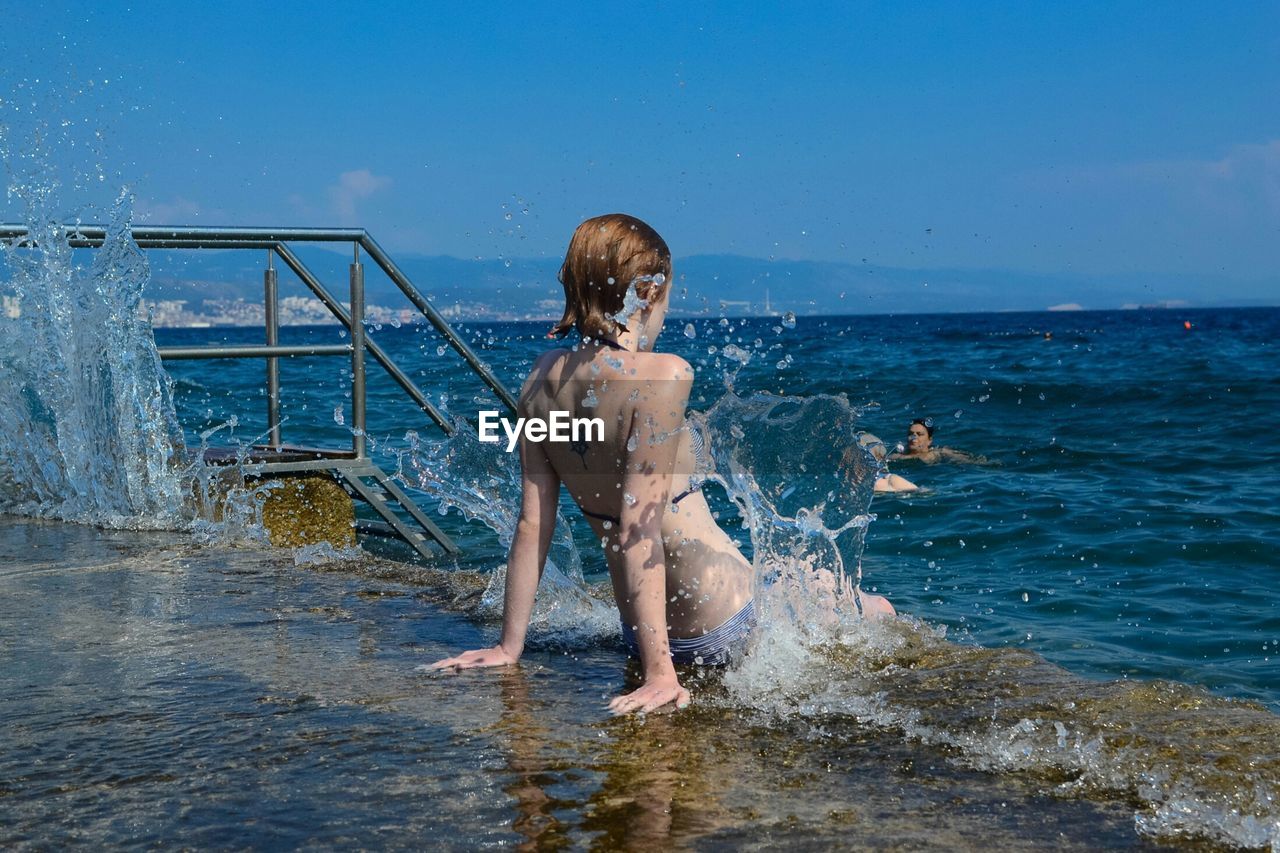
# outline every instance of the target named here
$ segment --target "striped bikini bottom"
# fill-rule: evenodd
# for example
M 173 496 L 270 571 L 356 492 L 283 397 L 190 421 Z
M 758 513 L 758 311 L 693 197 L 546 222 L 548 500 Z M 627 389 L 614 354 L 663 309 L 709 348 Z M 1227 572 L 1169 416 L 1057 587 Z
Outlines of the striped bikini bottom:
M 700 636 L 685 638 L 669 638 L 669 647 L 672 660 L 677 663 L 717 666 L 728 664 L 732 653 L 738 650 L 749 635 L 756 622 L 754 601 L 748 601 L 744 607 L 718 627 Z M 622 636 L 632 655 L 639 658 L 639 649 L 634 628 L 624 623 L 622 627 Z

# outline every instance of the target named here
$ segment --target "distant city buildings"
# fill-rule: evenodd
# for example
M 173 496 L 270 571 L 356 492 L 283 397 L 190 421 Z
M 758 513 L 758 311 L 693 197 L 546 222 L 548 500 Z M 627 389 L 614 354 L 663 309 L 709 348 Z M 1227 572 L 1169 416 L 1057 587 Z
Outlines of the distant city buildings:
M 187 300 L 161 300 L 150 303 L 153 326 L 159 328 L 196 328 L 218 326 L 260 327 L 265 324 L 264 305 L 241 299 L 213 299 L 201 301 L 199 309 L 191 308 Z M 292 296 L 280 299 L 278 315 L 280 326 L 319 325 L 337 324 L 337 320 L 319 299 Z M 366 307 L 367 322 L 379 324 L 415 323 L 414 312 L 372 305 Z
M 201 300 L 197 307 L 187 300 L 144 300 L 142 311 L 150 313 L 153 328 L 261 327 L 265 326 L 265 311 L 261 303 L 239 298 Z M 443 319 L 453 321 L 556 321 L 563 311 L 563 301 L 559 299 L 542 299 L 535 302 L 529 310 L 519 311 L 480 302 L 432 300 Z M 278 316 L 280 326 L 308 326 L 337 324 L 337 320 L 319 299 L 291 296 L 280 299 Z M 427 319 L 414 308 L 393 308 L 372 304 L 366 306 L 366 321 L 372 324 L 397 326 L 423 323 Z M 13 296 L 2 296 L 0 300 L 0 316 L 17 320 L 21 315 L 20 300 Z M 745 315 L 757 314 L 751 302 L 720 300 L 720 312 L 735 311 Z M 697 316 L 685 311 L 679 316 Z
M 261 302 L 243 298 L 225 299 L 201 299 L 198 304 L 182 299 L 143 300 L 142 312 L 150 312 L 152 327 L 161 328 L 260 327 L 265 325 L 264 307 Z M 432 299 L 432 303 L 443 318 L 449 321 L 553 321 L 559 319 L 563 310 L 562 298 L 537 299 L 522 310 L 478 301 Z M 321 301 L 311 297 L 290 296 L 280 298 L 278 316 L 280 326 L 309 326 L 334 325 L 339 323 Z M 378 325 L 411 325 L 426 322 L 426 318 L 413 307 L 395 308 L 370 303 L 365 310 L 367 323 Z M 746 315 L 758 314 L 758 306 L 748 301 L 718 300 L 721 314 L 728 311 Z M 0 295 L 0 316 L 17 320 L 21 315 L 21 303 L 17 296 Z M 680 316 L 696 316 L 689 312 L 682 312 Z
M 186 300 L 157 300 L 146 303 L 154 328 L 203 328 L 219 326 L 262 327 L 265 323 L 264 305 L 244 299 L 211 299 L 201 301 L 197 308 Z M 562 304 L 547 299 L 546 304 L 538 303 L 533 311 L 520 312 L 499 310 L 483 303 L 458 301 L 448 304 L 436 304 L 437 310 L 447 320 L 534 320 L 551 319 L 559 314 Z M 318 298 L 291 296 L 280 299 L 278 317 L 281 326 L 304 326 L 337 324 L 337 320 Z M 393 308 L 373 304 L 365 306 L 366 321 L 371 324 L 399 326 L 425 322 L 425 317 L 414 308 Z M 5 310 L 9 311 L 10 299 L 5 297 Z M 17 311 L 17 301 L 13 299 L 13 312 Z

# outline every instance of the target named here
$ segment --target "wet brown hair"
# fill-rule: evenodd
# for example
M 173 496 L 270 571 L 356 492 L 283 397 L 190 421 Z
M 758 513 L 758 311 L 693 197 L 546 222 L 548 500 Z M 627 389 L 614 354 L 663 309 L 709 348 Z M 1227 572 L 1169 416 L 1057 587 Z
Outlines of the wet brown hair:
M 613 337 L 619 330 L 628 331 L 612 317 L 622 310 L 629 285 L 635 281 L 638 296 L 653 300 L 663 286 L 669 286 L 672 272 L 671 256 L 667 245 L 654 229 L 639 219 L 625 214 L 608 214 L 586 220 L 577 227 L 571 239 L 558 277 L 565 290 L 565 309 L 561 319 L 549 336 L 562 337 L 575 328 L 586 337 Z M 665 284 L 657 285 L 651 281 L 636 281 L 639 277 L 664 276 Z

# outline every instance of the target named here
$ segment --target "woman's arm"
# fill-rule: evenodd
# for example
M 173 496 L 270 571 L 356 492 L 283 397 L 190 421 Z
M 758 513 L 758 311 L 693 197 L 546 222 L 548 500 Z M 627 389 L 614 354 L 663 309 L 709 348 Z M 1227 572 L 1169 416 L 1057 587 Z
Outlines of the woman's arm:
M 636 403 L 632 417 L 623 479 L 619 539 L 622 555 L 622 575 L 612 578 L 616 597 L 627 605 L 635 632 L 645 684 L 635 692 L 614 698 L 609 707 L 616 712 L 649 711 L 673 701 L 680 707 L 689 701 L 689 692 L 679 685 L 670 655 L 666 615 L 667 606 L 665 552 L 662 536 L 662 521 L 667 509 L 679 442 L 693 375 L 687 363 L 675 356 L 664 356 L 651 373 L 645 398 Z
M 522 499 L 520 516 L 508 556 L 504 603 L 503 628 L 499 646 L 515 660 L 522 652 L 539 582 L 544 569 L 556 520 L 560 482 L 540 444 L 522 439 L 520 446 L 522 473 Z
M 522 494 L 520 514 L 508 556 L 502 633 L 498 644 L 491 648 L 468 651 L 432 664 L 430 669 L 461 668 L 508 665 L 516 662 L 522 653 L 527 630 L 556 522 L 560 482 L 540 444 L 523 440 L 520 445 L 522 477 Z
M 508 556 L 505 584 L 503 630 L 498 644 L 492 648 L 473 650 L 430 664 L 431 669 L 458 669 L 514 664 L 521 655 L 536 596 L 537 589 L 545 564 L 556 522 L 560 483 L 541 445 L 522 438 L 520 444 L 522 491 L 520 512 Z M 520 415 L 527 415 L 526 402 L 544 376 L 547 365 L 554 356 L 554 352 L 542 355 L 536 362 L 522 389 L 518 408 Z

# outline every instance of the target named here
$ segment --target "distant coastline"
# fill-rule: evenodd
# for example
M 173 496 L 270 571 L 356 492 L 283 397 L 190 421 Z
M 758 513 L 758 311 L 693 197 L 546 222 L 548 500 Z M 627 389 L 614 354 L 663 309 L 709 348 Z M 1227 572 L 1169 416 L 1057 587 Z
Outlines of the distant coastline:
M 1238 279 L 1215 275 L 1148 273 L 1109 274 L 1049 273 L 994 269 L 895 268 L 864 259 L 859 262 L 824 262 L 728 255 L 700 255 L 677 258 L 671 309 L 673 317 L 779 316 L 788 311 L 800 316 L 992 313 L 1015 311 L 1098 311 L 1136 309 L 1199 309 L 1280 306 L 1280 278 Z M 397 252 L 395 262 L 446 319 L 480 321 L 539 321 L 559 319 L 563 304 L 556 258 L 460 258 Z M 263 326 L 263 266 L 257 254 L 231 250 L 188 251 L 155 249 L 147 252 L 151 276 L 144 292 L 158 328 L 240 327 Z M 371 269 L 366 276 L 367 317 L 377 324 L 413 323 L 418 316 L 391 280 Z M 335 322 L 320 302 L 290 273 L 279 279 L 282 326 L 323 325 Z M 296 253 L 337 298 L 346 292 L 348 257 L 305 244 Z M 0 255 L 0 314 L 13 316 L 19 309 L 5 284 L 9 271 Z
M 242 300 L 205 300 L 199 309 L 190 308 L 185 300 L 161 300 L 144 305 L 151 313 L 152 327 L 170 329 L 230 328 L 261 328 L 264 324 L 263 305 Z M 1114 308 L 1089 309 L 1078 306 L 1023 310 L 911 312 L 922 316 L 927 314 L 1088 313 L 1124 311 L 1174 311 L 1251 310 L 1275 307 L 1264 305 L 1215 306 L 1194 306 L 1178 301 L 1148 304 L 1127 304 Z M 488 305 L 455 303 L 436 308 L 450 322 L 553 322 L 559 319 L 559 311 L 530 311 L 524 312 L 497 310 Z M 319 301 L 296 297 L 281 299 L 279 315 L 280 325 L 295 327 L 339 325 L 337 321 Z M 367 305 L 366 312 L 367 322 L 380 326 L 406 326 L 427 323 L 425 317 L 411 308 L 395 308 L 379 305 Z M 692 312 L 672 311 L 672 318 L 690 320 L 725 317 L 757 319 L 782 316 L 779 312 L 742 311 L 743 305 L 732 305 L 724 311 Z M 861 314 L 815 312 L 797 316 L 818 317 L 853 316 L 890 316 L 889 312 L 865 312 Z M 6 310 L 6 315 L 12 317 L 17 315 Z
M 152 327 L 167 329 L 234 328 L 262 328 L 265 323 L 263 304 L 242 299 L 206 299 L 194 305 L 188 300 L 175 299 L 145 300 L 142 309 L 150 312 Z M 1081 313 L 1123 311 L 1198 311 L 1228 309 L 1259 309 L 1277 306 L 1261 304 L 1200 306 L 1177 300 L 1142 304 L 1128 303 L 1116 307 L 1092 308 L 1076 305 L 1057 305 L 1036 309 L 943 310 L 898 312 L 883 310 L 862 311 L 796 311 L 797 316 L 816 317 L 952 314 L 1053 313 Z M 559 307 L 547 305 L 543 299 L 530 310 L 520 311 L 499 308 L 483 302 L 435 302 L 438 312 L 450 322 L 554 322 L 560 318 Z M 337 321 L 319 300 L 305 297 L 291 296 L 280 299 L 279 324 L 283 327 L 300 327 L 338 325 Z M 716 318 L 757 318 L 780 317 L 785 313 L 744 302 L 727 302 L 722 306 L 695 311 L 673 308 L 671 317 L 683 319 Z M 426 323 L 426 318 L 412 308 L 367 304 L 366 321 L 379 326 L 399 326 Z M 0 317 L 16 319 L 22 316 L 17 297 L 3 295 L 0 299 Z

